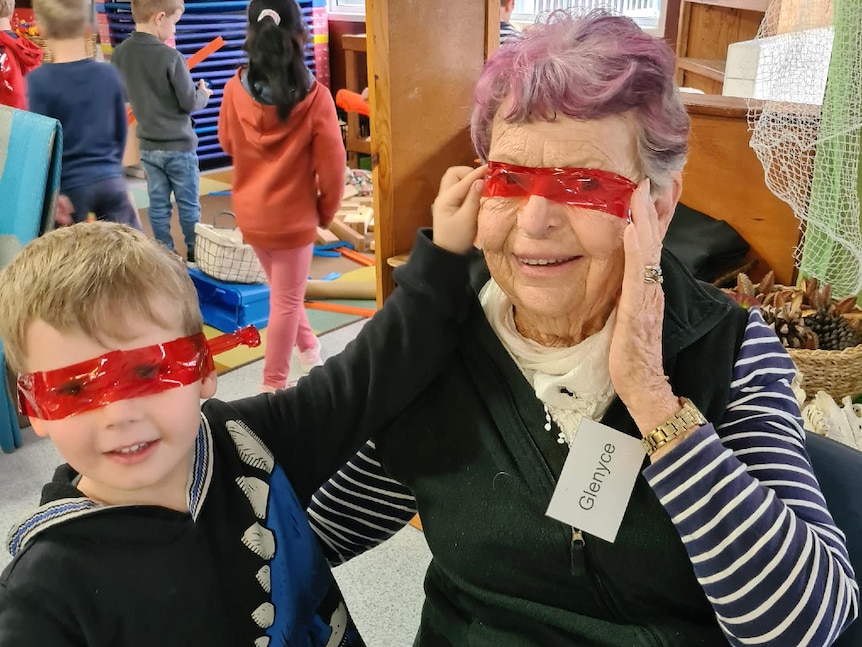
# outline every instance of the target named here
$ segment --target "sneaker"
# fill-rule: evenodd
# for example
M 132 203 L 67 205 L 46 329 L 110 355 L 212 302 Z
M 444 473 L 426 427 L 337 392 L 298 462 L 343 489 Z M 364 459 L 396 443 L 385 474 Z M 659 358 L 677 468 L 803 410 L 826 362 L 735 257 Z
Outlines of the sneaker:
M 187 252 L 187 261 L 190 265 L 195 263 L 195 254 L 194 249 L 192 249 Z
M 299 357 L 300 364 L 300 368 L 303 374 L 308 374 L 314 366 L 322 366 L 323 362 L 320 355 L 321 347 L 320 341 L 316 339 L 316 343 L 315 347 L 305 350 L 300 350 L 297 346 L 297 353 Z

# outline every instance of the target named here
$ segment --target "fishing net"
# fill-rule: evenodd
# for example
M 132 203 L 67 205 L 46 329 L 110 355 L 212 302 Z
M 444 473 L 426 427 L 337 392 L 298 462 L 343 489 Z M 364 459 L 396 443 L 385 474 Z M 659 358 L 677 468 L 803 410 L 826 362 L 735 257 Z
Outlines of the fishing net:
M 759 92 L 749 104 L 749 125 L 752 130 L 751 145 L 764 167 L 766 182 L 771 191 L 790 205 L 803 227 L 803 238 L 795 256 L 801 272 L 832 284 L 834 292 L 839 296 L 862 293 L 862 227 L 860 221 L 860 136 L 862 132 L 862 0 L 772 0 L 757 37 L 760 43 Z

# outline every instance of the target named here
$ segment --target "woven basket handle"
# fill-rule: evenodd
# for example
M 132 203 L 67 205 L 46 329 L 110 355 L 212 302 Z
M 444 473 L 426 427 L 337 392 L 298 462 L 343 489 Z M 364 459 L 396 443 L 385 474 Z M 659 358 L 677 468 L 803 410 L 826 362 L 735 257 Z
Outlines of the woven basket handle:
M 236 230 L 236 216 L 234 212 L 230 211 L 222 211 L 212 216 L 212 226 L 215 228 L 229 229 L 231 227 L 219 227 L 218 220 L 220 216 L 227 215 L 234 219 L 234 227 L 231 228 Z

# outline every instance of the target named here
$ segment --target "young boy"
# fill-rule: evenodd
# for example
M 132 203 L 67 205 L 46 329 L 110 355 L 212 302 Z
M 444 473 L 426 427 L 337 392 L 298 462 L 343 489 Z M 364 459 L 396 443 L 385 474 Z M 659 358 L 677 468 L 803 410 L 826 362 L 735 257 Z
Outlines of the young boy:
M 25 38 L 19 37 L 12 29 L 11 18 L 15 8 L 15 0 L 0 0 L 0 104 L 23 110 L 27 110 L 26 84 L 23 76 L 41 64 L 43 52 L 36 44 Z
M 33 0 L 33 7 L 40 30 L 46 38 L 53 54 L 53 62 L 35 70 L 28 76 L 28 93 L 31 110 L 59 120 L 63 128 L 63 151 L 60 192 L 71 205 L 71 217 L 74 222 L 84 222 L 91 213 L 98 219 L 118 222 L 142 230 L 138 214 L 129 199 L 122 163 L 127 134 L 124 93 L 119 73 L 109 65 L 91 60 L 85 52 L 84 32 L 90 21 L 90 6 L 88 0 Z
M 146 173 L 149 202 L 148 216 L 155 238 L 171 250 L 175 249 L 170 230 L 172 208 L 171 192 L 175 198 L 189 262 L 194 262 L 195 226 L 200 217 L 198 158 L 196 154 L 197 139 L 190 115 L 205 107 L 212 93 L 202 80 L 195 86 L 182 54 L 164 43 L 174 37 L 176 25 L 184 10 L 183 0 L 132 0 L 131 7 L 136 30 L 114 50 L 111 61 L 120 71 L 136 121 L 142 164 Z
M 14 558 L 0 578 L 0 646 L 117 647 L 357 646 L 362 644 L 303 511 L 315 490 L 377 430 L 390 422 L 435 377 L 415 366 L 441 367 L 458 342 L 458 327 L 474 298 L 467 287 L 468 250 L 474 237 L 479 194 L 471 192 L 465 208 L 451 209 L 445 219 L 435 214 L 434 244 L 420 232 L 408 265 L 398 270 L 399 288 L 344 352 L 303 378 L 295 388 L 228 403 L 212 400 L 216 382 L 193 287 L 181 260 L 138 231 L 108 222 L 61 228 L 29 244 L 0 274 L 0 331 L 10 365 L 19 372 L 19 395 L 38 435 L 50 437 L 66 461 L 43 491 L 41 508 L 11 531 L 9 545 Z
M 500 14 L 500 25 L 499 29 L 500 45 L 503 45 L 521 39 L 521 32 L 513 25 L 509 22 L 514 11 L 515 0 L 500 0 L 501 5 Z

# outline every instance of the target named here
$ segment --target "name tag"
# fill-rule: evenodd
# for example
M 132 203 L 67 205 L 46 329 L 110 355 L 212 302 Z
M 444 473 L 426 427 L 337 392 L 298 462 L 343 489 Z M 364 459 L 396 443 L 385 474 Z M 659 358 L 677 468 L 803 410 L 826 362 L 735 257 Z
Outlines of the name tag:
M 616 537 L 644 458 L 645 452 L 639 439 L 629 436 L 595 421 L 584 419 L 580 424 L 546 513 L 550 517 L 613 543 Z

